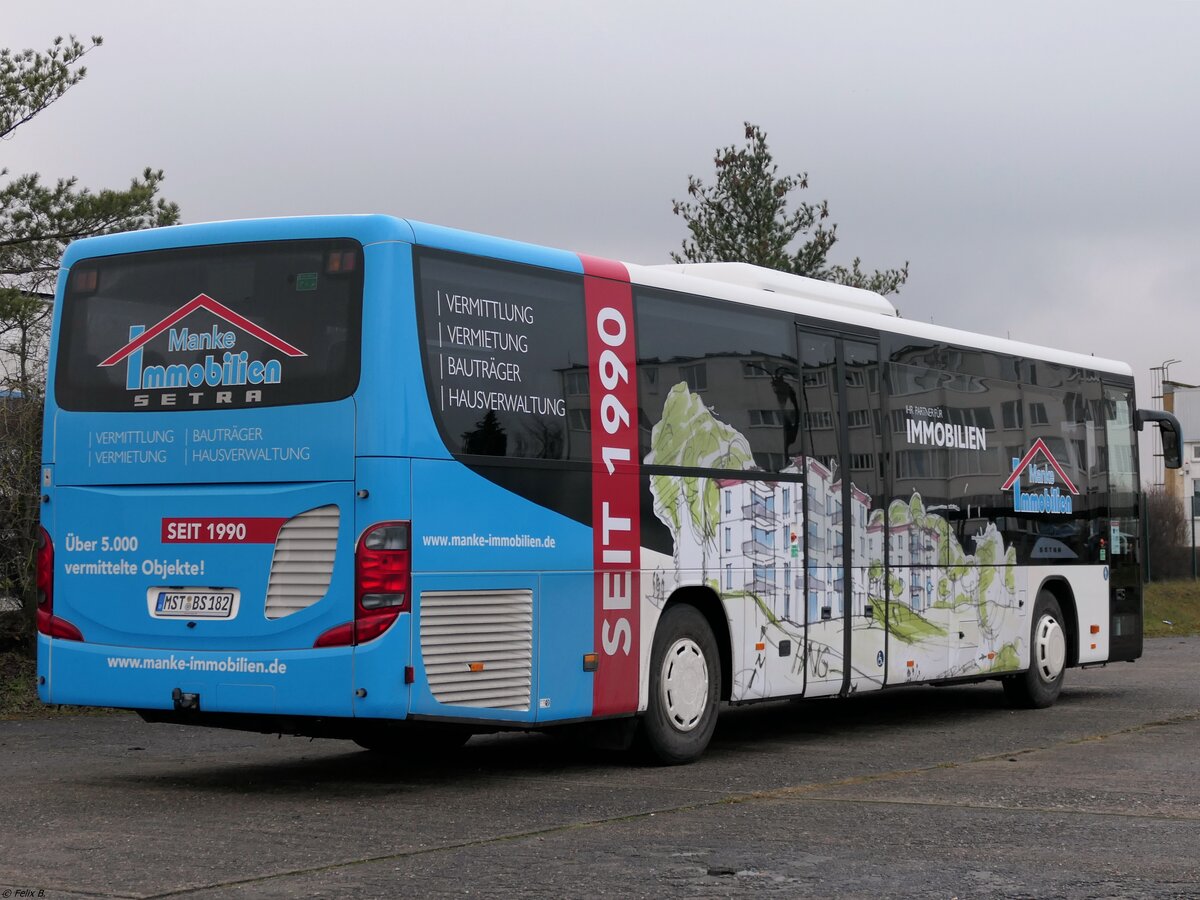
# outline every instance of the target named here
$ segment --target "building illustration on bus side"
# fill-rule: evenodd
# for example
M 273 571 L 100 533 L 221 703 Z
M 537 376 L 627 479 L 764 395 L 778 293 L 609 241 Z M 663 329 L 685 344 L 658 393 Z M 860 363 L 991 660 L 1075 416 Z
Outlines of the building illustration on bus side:
M 766 645 L 735 678 L 734 699 L 785 695 L 804 691 L 804 666 L 818 659 L 822 676 L 839 675 L 845 668 L 840 630 L 829 640 L 806 634 L 805 627 L 842 620 L 849 601 L 854 630 L 886 629 L 890 652 L 903 658 L 903 680 L 949 679 L 1018 668 L 1022 651 L 1025 615 L 1014 577 L 1016 554 L 993 524 L 969 538 L 974 546 L 969 554 L 945 518 L 928 510 L 919 494 L 889 503 L 887 509 L 872 506 L 872 498 L 852 485 L 849 516 L 841 507 L 842 485 L 838 473 L 817 460 L 798 457 L 780 473 L 804 478 L 787 481 L 669 475 L 650 476 L 655 513 L 674 536 L 674 570 L 651 580 L 661 594 L 671 585 L 698 581 L 716 589 L 726 604 L 735 641 Z M 670 389 L 645 464 L 732 468 L 735 461 L 744 474 L 756 468 L 746 439 L 710 411 L 682 382 Z M 852 646 L 871 651 L 848 661 L 855 677 L 882 684 L 884 672 L 871 642 L 855 641 Z M 853 542 L 860 565 L 853 566 L 848 598 L 839 563 L 846 539 Z M 885 578 L 885 560 L 894 573 Z

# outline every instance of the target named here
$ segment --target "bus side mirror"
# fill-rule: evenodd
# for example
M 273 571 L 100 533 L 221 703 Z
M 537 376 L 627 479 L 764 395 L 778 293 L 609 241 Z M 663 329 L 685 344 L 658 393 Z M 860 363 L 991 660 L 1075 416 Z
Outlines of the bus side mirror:
M 1165 468 L 1172 469 L 1180 468 L 1182 464 L 1182 429 L 1178 420 L 1173 414 L 1164 411 L 1150 410 L 1136 410 L 1136 424 L 1137 430 L 1141 431 L 1145 422 L 1154 422 L 1158 424 L 1163 450 L 1164 464 Z

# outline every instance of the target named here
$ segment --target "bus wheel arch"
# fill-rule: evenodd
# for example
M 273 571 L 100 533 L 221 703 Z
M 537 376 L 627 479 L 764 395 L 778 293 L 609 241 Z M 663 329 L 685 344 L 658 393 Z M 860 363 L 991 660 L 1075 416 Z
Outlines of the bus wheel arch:
M 713 620 L 714 608 L 701 587 L 700 592 L 678 592 L 664 608 L 655 629 L 651 646 L 647 708 L 639 723 L 637 741 L 642 756 L 654 763 L 672 765 L 693 762 L 705 751 L 715 729 L 720 701 L 727 691 L 728 638 L 718 638 L 718 629 L 728 635 L 728 626 Z
M 1052 594 L 1057 601 L 1063 617 L 1063 626 L 1067 642 L 1065 666 L 1069 668 L 1078 665 L 1079 649 L 1079 637 L 1078 614 L 1074 594 L 1068 582 L 1063 578 L 1055 576 L 1045 579 L 1039 587 L 1036 597 L 1044 591 Z
M 706 619 L 716 641 L 720 659 L 721 684 L 719 698 L 722 702 L 730 700 L 732 681 L 732 651 L 731 634 L 725 608 L 716 592 L 709 588 L 700 586 L 691 586 L 678 589 L 671 596 L 663 609 L 663 615 L 674 605 L 685 604 L 695 607 Z M 660 614 L 659 621 L 663 620 Z
M 1053 706 L 1060 694 L 1068 662 L 1070 644 L 1065 615 L 1055 592 L 1044 585 L 1037 593 L 1029 625 L 1030 656 L 1029 665 L 1025 672 L 1003 677 L 1002 682 L 1008 704 L 1016 708 L 1037 709 Z

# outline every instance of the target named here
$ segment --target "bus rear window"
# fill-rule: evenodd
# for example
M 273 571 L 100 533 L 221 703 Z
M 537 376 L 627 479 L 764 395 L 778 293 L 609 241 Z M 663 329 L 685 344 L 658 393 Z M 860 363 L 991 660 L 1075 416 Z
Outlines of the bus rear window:
M 363 265 L 361 247 L 356 241 L 340 239 L 209 246 L 80 260 L 72 267 L 64 297 L 55 379 L 55 397 L 60 408 L 79 411 L 194 410 L 256 407 L 332 401 L 351 395 L 359 380 Z

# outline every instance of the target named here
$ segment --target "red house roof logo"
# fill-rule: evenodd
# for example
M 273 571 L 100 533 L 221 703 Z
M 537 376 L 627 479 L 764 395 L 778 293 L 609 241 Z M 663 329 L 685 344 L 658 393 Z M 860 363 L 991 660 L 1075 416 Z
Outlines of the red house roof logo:
M 107 367 L 117 364 L 158 336 L 197 310 L 204 309 L 290 357 L 304 357 L 305 353 L 281 338 L 205 294 L 201 293 L 191 300 L 140 334 L 110 356 L 99 363 L 98 367 Z
M 1079 491 L 1050 451 L 1042 439 L 1037 438 L 1030 450 L 1021 459 L 1014 468 L 1013 472 L 1002 485 L 1001 490 L 1008 490 L 1012 488 L 1026 468 L 1033 462 L 1035 456 L 1040 453 L 1046 460 L 1072 495 L 1079 495 Z

